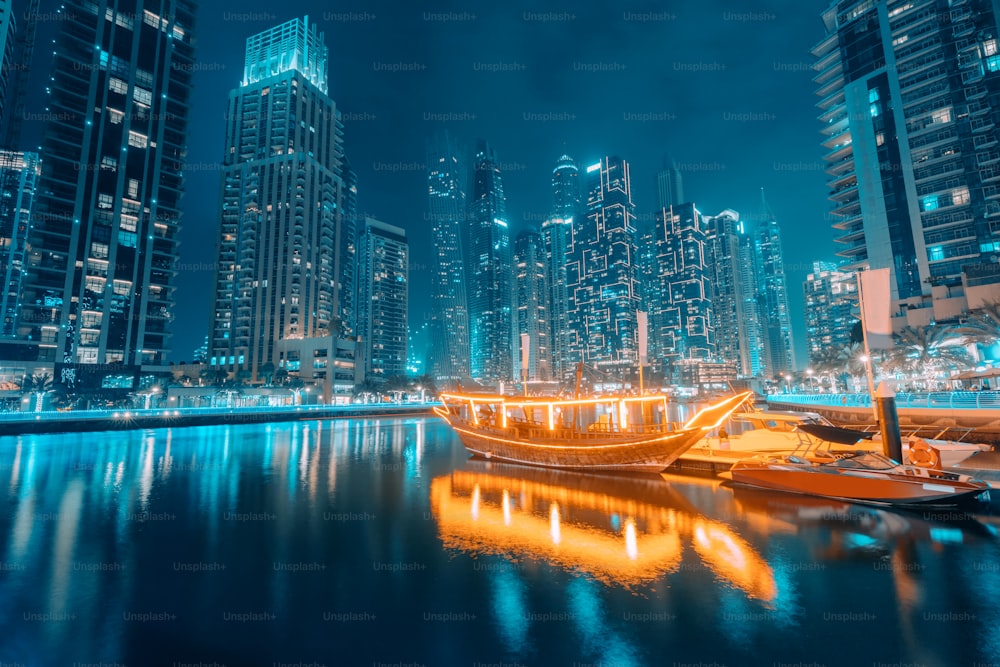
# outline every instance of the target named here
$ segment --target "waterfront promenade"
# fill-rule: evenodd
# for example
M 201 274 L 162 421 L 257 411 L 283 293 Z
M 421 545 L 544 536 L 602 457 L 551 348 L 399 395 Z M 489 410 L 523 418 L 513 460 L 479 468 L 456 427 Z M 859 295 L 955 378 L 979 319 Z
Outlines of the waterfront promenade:
M 16 412 L 0 414 L 0 436 L 9 435 L 52 433 L 114 431 L 275 422 L 364 417 L 428 416 L 432 414 L 433 402 L 253 407 L 160 408 L 152 409 Z
M 901 427 L 910 432 L 918 430 L 919 435 L 993 444 L 1000 444 L 1000 391 L 958 391 L 954 392 L 902 393 L 896 394 L 896 404 Z M 783 393 L 767 395 L 767 403 L 773 409 L 806 410 L 818 413 L 836 423 L 849 426 L 873 425 L 875 421 L 871 397 L 866 393 L 833 394 L 813 393 Z

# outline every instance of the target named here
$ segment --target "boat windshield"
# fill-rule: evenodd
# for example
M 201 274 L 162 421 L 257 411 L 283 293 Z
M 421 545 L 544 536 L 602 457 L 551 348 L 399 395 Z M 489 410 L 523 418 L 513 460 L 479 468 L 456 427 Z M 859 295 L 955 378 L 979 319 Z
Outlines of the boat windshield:
M 898 466 L 894 461 L 880 454 L 873 452 L 858 452 L 856 455 L 843 458 L 823 465 L 840 468 L 847 469 L 889 470 Z

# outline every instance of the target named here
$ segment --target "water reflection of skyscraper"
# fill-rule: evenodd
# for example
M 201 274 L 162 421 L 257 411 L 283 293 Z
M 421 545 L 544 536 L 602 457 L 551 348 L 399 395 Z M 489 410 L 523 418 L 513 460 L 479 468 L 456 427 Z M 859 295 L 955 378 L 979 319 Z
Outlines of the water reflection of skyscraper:
M 435 478 L 431 484 L 431 508 L 445 547 L 478 555 L 501 555 L 512 559 L 533 558 L 581 572 L 603 583 L 630 588 L 651 584 L 681 568 L 685 544 L 689 544 L 708 569 L 750 597 L 768 603 L 777 595 L 772 569 L 751 545 L 726 524 L 702 515 L 659 477 L 593 475 L 470 461 L 468 469 Z

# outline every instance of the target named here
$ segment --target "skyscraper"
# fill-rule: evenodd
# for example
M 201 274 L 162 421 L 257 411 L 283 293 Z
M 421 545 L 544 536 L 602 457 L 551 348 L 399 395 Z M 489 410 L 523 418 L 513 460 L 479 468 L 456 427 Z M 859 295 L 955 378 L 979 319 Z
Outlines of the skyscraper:
M 780 230 L 774 215 L 767 203 L 762 188 L 761 193 L 761 211 L 756 229 L 754 249 L 757 262 L 757 278 L 759 317 L 763 342 L 763 365 L 765 373 L 773 377 L 793 371 L 791 326 L 788 305 L 786 280 Z
M 8 93 L 11 87 L 12 79 L 17 79 L 19 70 L 15 65 L 17 25 L 13 4 L 13 0 L 0 0 L 0 123 L 5 122 L 5 118 L 11 111 L 11 105 L 8 100 Z
M 460 380 L 470 376 L 469 346 L 469 329 L 465 272 L 461 239 L 466 213 L 465 179 L 467 174 L 460 158 L 460 151 L 446 131 L 429 141 L 427 154 L 428 174 L 428 216 L 430 221 L 434 256 L 432 264 L 431 355 L 431 373 L 436 379 L 448 381 Z
M 211 317 L 210 364 L 230 371 L 248 369 L 255 381 L 265 364 L 276 364 L 275 343 L 282 339 L 338 336 L 353 325 L 349 305 L 354 283 L 350 271 L 354 240 L 351 209 L 356 198 L 353 176 L 345 167 L 340 113 L 327 93 L 327 50 L 322 36 L 308 18 L 292 20 L 247 39 L 243 82 L 229 94 L 216 280 Z
M 915 316 L 914 307 L 934 305 L 936 285 L 944 298 L 953 298 L 961 293 L 946 289 L 1000 282 L 1000 267 L 995 260 L 1000 249 L 1000 168 L 996 146 L 1000 137 L 1000 108 L 993 102 L 1000 93 L 1000 60 L 997 6 L 984 0 L 953 2 L 914 0 L 902 4 L 856 0 L 832 3 L 822 14 L 827 34 L 813 49 L 823 142 L 833 212 L 847 272 L 867 267 L 892 269 L 892 300 L 907 300 L 908 319 Z
M 40 171 L 38 154 L 0 150 L 0 275 L 3 281 L 0 293 L 0 338 L 12 338 L 16 333 L 16 323 L 20 305 L 21 288 L 25 270 L 25 252 L 37 182 Z
M 813 270 L 807 277 L 803 285 L 805 304 L 806 336 L 807 347 L 811 362 L 815 362 L 826 350 L 839 350 L 849 346 L 853 328 L 857 322 L 857 278 L 855 273 L 845 272 L 832 262 L 814 261 Z
M 711 299 L 714 324 L 716 357 L 721 361 L 735 363 L 738 376 L 746 378 L 754 377 L 761 372 L 760 355 L 761 342 L 757 303 L 757 289 L 753 245 L 738 212 L 727 209 L 714 216 L 705 218 L 709 251 L 708 271 L 711 284 Z
M 652 307 L 651 319 L 655 326 L 650 338 L 656 338 L 656 346 L 667 368 L 683 361 L 712 361 L 715 355 L 714 324 L 712 309 L 708 239 L 702 215 L 693 203 L 686 203 L 659 210 L 655 216 L 656 271 L 659 282 L 659 300 Z
M 549 293 L 548 299 L 550 328 L 549 333 L 553 377 L 560 380 L 565 379 L 570 370 L 569 348 L 570 328 L 566 266 L 572 242 L 573 228 L 580 213 L 580 189 L 578 168 L 568 155 L 562 155 L 553 170 L 551 180 L 553 197 L 552 210 L 541 225 L 541 237 L 547 266 L 546 277 Z
M 38 346 L 38 360 L 90 364 L 122 362 L 126 364 L 163 363 L 169 348 L 184 162 L 193 59 L 193 32 L 196 4 L 193 0 L 168 0 L 151 8 L 132 2 L 65 0 L 60 11 L 74 18 L 60 22 L 54 50 L 54 59 L 42 145 L 43 159 L 37 206 L 28 239 L 28 271 L 24 283 L 17 337 Z
M 682 175 L 675 160 L 667 158 L 663 169 L 657 174 L 658 206 L 660 210 L 685 203 Z
M 607 157 L 586 167 L 584 187 L 586 195 L 585 213 L 578 224 L 574 224 L 572 250 L 567 269 L 567 281 L 570 294 L 570 326 L 569 353 L 573 361 L 578 360 L 606 372 L 608 378 L 621 381 L 638 373 L 636 314 L 639 308 L 637 243 L 629 164 L 619 157 Z
M 366 381 L 380 383 L 391 377 L 405 375 L 407 366 L 408 324 L 408 290 L 409 250 L 404 229 L 366 216 L 359 243 L 359 334 L 364 351 Z
M 518 377 L 522 380 L 524 350 L 521 344 L 526 333 L 528 342 L 528 380 L 551 380 L 550 327 L 548 309 L 547 265 L 540 235 L 532 230 L 521 232 L 515 240 L 514 259 L 517 315 L 518 353 Z
M 514 297 L 512 253 L 501 172 L 495 151 L 481 140 L 476 151 L 472 172 L 472 196 L 468 204 L 467 220 L 462 241 L 465 259 L 470 340 L 470 364 L 472 378 L 490 383 L 515 379 Z

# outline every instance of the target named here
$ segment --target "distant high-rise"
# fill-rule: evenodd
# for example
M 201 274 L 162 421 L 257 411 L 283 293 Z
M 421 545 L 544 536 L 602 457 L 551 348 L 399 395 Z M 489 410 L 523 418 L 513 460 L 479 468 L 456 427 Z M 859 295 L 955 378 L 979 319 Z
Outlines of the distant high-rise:
M 572 250 L 567 269 L 567 280 L 570 297 L 570 324 L 569 355 L 571 361 L 580 361 L 606 372 L 608 376 L 620 381 L 637 374 L 637 312 L 640 306 L 637 240 L 629 164 L 621 158 L 607 157 L 586 167 L 584 178 L 586 198 L 584 214 L 578 224 L 574 224 Z
M 25 0 L 22 4 L 22 21 L 17 23 L 13 0 L 0 0 L 0 6 L 6 6 L 11 14 L 11 24 L 13 28 L 13 40 L 12 61 L 8 69 L 6 62 L 7 48 L 4 44 L 4 89 L 2 93 L 2 112 L 0 112 L 0 146 L 13 150 L 19 149 L 27 92 L 28 74 L 32 64 L 39 13 L 40 0 Z
M 674 206 L 678 206 L 686 202 L 683 190 L 683 184 L 682 175 L 675 161 L 668 158 L 664 167 L 657 175 L 658 201 L 658 209 L 662 210 Z
M 738 212 L 727 209 L 714 216 L 705 218 L 708 239 L 710 260 L 708 264 L 714 325 L 716 358 L 724 362 L 735 363 L 738 376 L 746 378 L 756 376 L 761 372 L 760 357 L 761 339 L 757 303 L 757 286 L 752 243 Z
M 922 0 L 893 3 L 853 0 L 834 2 L 821 14 L 827 34 L 813 49 L 823 138 L 822 144 L 829 188 L 845 272 L 866 268 L 891 268 L 892 301 L 909 300 L 903 318 L 915 318 L 914 308 L 953 300 L 971 288 L 1000 282 L 1000 183 L 997 143 L 1000 139 L 1000 30 L 997 3 L 980 0 L 961 2 Z M 925 314 L 920 321 L 926 323 L 937 315 Z
M 7 95 L 11 90 L 11 83 L 18 78 L 19 69 L 16 65 L 16 47 L 17 23 L 12 0 L 0 0 L 0 126 L 7 121 L 7 116 L 11 111 L 11 105 Z M 14 148 L 12 145 L 7 148 Z
M 758 218 L 755 239 L 755 250 L 757 262 L 757 279 L 759 314 L 763 344 L 763 365 L 765 373 L 773 377 L 793 371 L 791 325 L 788 307 L 787 288 L 780 230 L 774 215 L 767 203 L 761 189 L 761 212 Z
M 472 378 L 489 383 L 515 380 L 514 299 L 512 252 L 500 166 L 495 151 L 481 140 L 476 151 L 472 172 L 472 196 L 468 203 L 468 214 L 462 242 L 465 259 L 470 340 L 470 365 Z
M 430 372 L 436 379 L 447 381 L 461 380 L 470 376 L 469 327 L 466 288 L 466 281 L 461 239 L 466 215 L 465 179 L 467 174 L 458 149 L 447 131 L 429 141 L 427 154 L 428 174 L 428 216 L 430 221 L 433 252 L 431 297 L 432 303 L 430 326 L 431 342 L 431 355 Z
M 9 338 L 15 336 L 17 316 L 20 309 L 20 296 L 25 267 L 25 253 L 32 210 L 40 168 L 37 154 L 0 150 L 0 275 L 3 281 L 0 293 L 0 337 Z
M 580 211 L 580 193 L 579 170 L 569 155 L 562 155 L 552 172 L 553 205 L 550 214 L 542 223 L 541 235 L 547 267 L 546 277 L 549 293 L 548 301 L 550 326 L 549 337 L 552 361 L 552 376 L 562 381 L 571 370 L 569 355 L 570 326 L 566 268 L 572 242 L 573 228 L 577 221 Z
M 354 240 L 351 209 L 356 198 L 353 178 L 344 165 L 342 129 L 339 112 L 326 90 L 327 49 L 322 36 L 307 18 L 292 20 L 247 39 L 243 82 L 229 94 L 216 280 L 212 308 L 210 364 L 230 371 L 249 370 L 254 381 L 266 364 L 278 364 L 274 346 L 279 340 L 336 336 L 352 326 L 349 304 L 354 282 L 350 272 Z
M 708 260 L 708 240 L 703 217 L 693 203 L 686 203 L 658 211 L 655 216 L 656 222 L 654 238 L 657 249 L 657 277 L 659 281 L 659 298 L 652 308 L 655 328 L 650 335 L 656 338 L 656 346 L 666 369 L 679 362 L 692 360 L 711 361 L 715 354 L 714 327 L 711 296 L 712 290 Z
M 64 0 L 59 11 L 73 18 L 58 23 L 42 144 L 42 171 L 28 243 L 28 272 L 24 283 L 17 337 L 38 346 L 38 360 L 90 364 L 120 363 L 131 364 L 165 363 L 174 308 L 174 285 L 192 73 L 196 67 L 193 50 L 196 3 L 192 0 L 166 0 L 153 8 L 132 1 Z
M 367 216 L 360 238 L 358 275 L 359 279 L 359 334 L 364 351 L 366 381 L 380 383 L 392 377 L 405 375 L 407 370 L 409 253 L 405 230 Z
M 805 303 L 806 340 L 810 361 L 814 362 L 826 351 L 843 349 L 850 345 L 852 331 L 858 320 L 857 313 L 857 279 L 855 273 L 842 271 L 834 262 L 815 261 L 811 272 L 803 284 Z
M 518 378 L 522 380 L 524 351 L 521 342 L 525 333 L 528 337 L 528 380 L 549 380 L 551 376 L 551 353 L 549 337 L 550 331 L 548 310 L 549 292 L 547 281 L 547 265 L 540 235 L 534 231 L 523 231 L 516 237 L 514 255 L 518 345 Z

